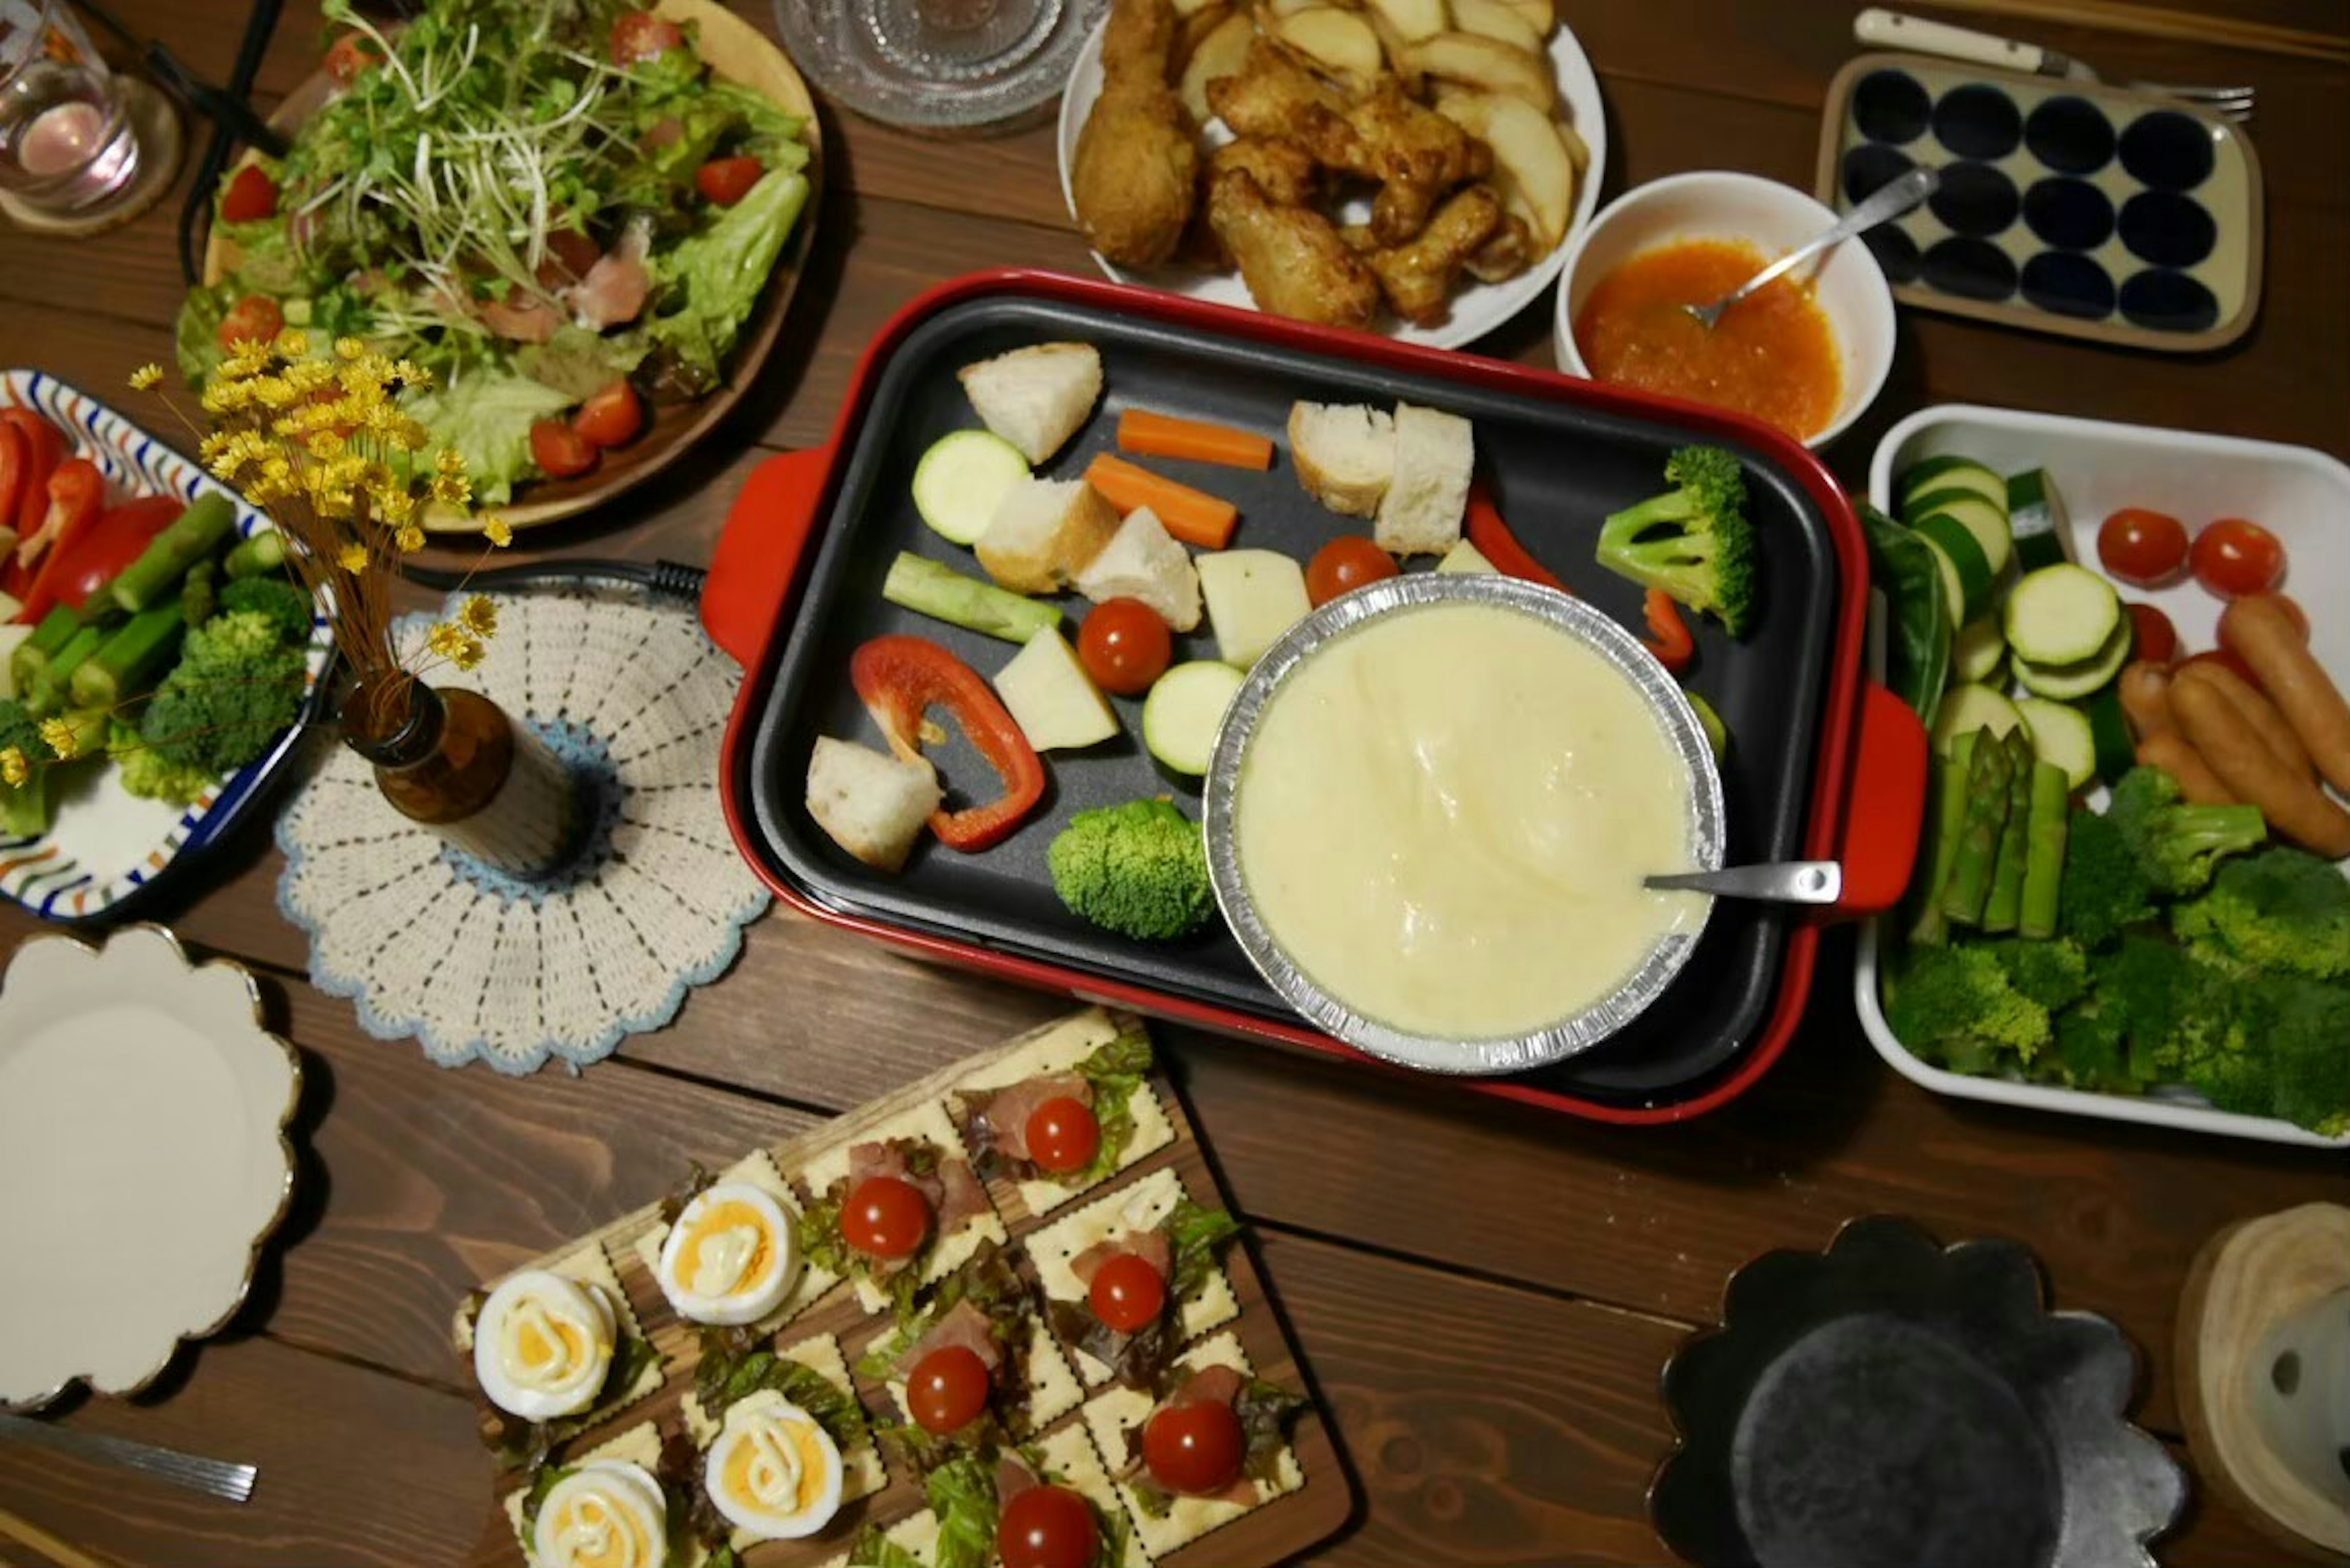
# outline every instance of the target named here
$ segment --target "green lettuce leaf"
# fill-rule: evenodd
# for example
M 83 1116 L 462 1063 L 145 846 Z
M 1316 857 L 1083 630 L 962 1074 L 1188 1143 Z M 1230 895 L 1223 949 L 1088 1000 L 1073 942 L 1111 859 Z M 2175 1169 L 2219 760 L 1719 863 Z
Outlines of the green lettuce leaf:
M 445 384 L 410 398 L 407 411 L 425 425 L 430 434 L 429 450 L 454 447 L 463 455 L 477 504 L 497 505 L 510 500 L 514 485 L 536 472 L 529 455 L 530 425 L 568 409 L 575 400 L 526 376 L 476 368 L 450 379 Z
M 986 1568 L 993 1558 L 998 1508 L 993 1474 L 987 1462 L 973 1455 L 962 1455 L 931 1470 L 926 1485 L 927 1500 L 941 1526 L 935 1552 L 935 1568 Z
M 887 1540 L 879 1525 L 868 1525 L 857 1540 L 848 1556 L 849 1568 L 925 1568 L 920 1559 L 912 1552 Z
M 180 370 L 189 384 L 199 389 L 224 357 L 216 337 L 220 326 L 234 298 L 233 286 L 224 285 L 192 289 L 183 301 L 175 326 L 175 357 Z
M 1161 1226 L 1172 1245 L 1168 1287 L 1170 1298 L 1186 1301 L 1201 1288 L 1213 1267 L 1218 1251 L 1239 1233 L 1240 1224 L 1224 1210 L 1205 1208 L 1187 1199 L 1180 1200 Z
M 665 303 L 649 325 L 650 336 L 687 365 L 712 379 L 752 311 L 808 195 L 808 182 L 799 171 L 771 171 L 736 204 L 703 231 L 651 257 L 651 269 Z

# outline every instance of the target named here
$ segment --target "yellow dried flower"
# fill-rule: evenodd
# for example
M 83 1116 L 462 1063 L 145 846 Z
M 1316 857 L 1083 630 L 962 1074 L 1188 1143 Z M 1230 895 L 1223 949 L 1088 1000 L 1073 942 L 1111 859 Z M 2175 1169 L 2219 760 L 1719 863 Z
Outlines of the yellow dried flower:
M 129 383 L 133 390 L 143 392 L 151 389 L 162 380 L 164 373 L 160 364 L 150 362 L 135 369 L 129 378 Z
M 434 476 L 431 483 L 431 494 L 433 500 L 452 506 L 462 507 L 470 501 L 472 491 L 470 482 L 462 473 L 454 475 L 441 473 Z
M 465 462 L 463 452 L 452 447 L 443 447 L 435 455 L 435 469 L 438 473 L 444 476 L 463 476 L 465 472 Z
M 279 331 L 273 347 L 279 357 L 289 360 L 299 360 L 307 358 L 309 348 L 307 334 L 296 328 L 288 328 Z
M 43 743 L 60 760 L 73 760 L 79 749 L 78 740 L 72 727 L 62 718 L 52 717 L 42 721 L 37 729 Z
M 500 513 L 484 514 L 480 520 L 482 530 L 491 545 L 499 548 L 509 546 L 513 543 L 514 535 L 511 525 Z
M 476 594 L 469 597 L 461 608 L 459 620 L 465 629 L 483 639 L 494 637 L 498 614 L 496 603 L 485 596 Z
M 307 437 L 305 447 L 309 456 L 323 462 L 338 458 L 344 453 L 347 444 L 343 437 L 333 429 L 317 431 Z
M 462 670 L 471 670 L 481 662 L 486 651 L 484 643 L 458 622 L 444 622 L 435 626 L 428 635 L 427 649 L 433 655 L 448 659 Z
M 366 346 L 359 337 L 345 336 L 336 339 L 333 345 L 333 351 L 338 358 L 348 361 L 356 359 L 366 352 Z
M 357 541 L 350 541 L 342 545 L 336 557 L 337 566 L 344 572 L 356 576 L 367 570 L 370 558 L 369 553 L 365 545 Z
M 22 786 L 30 777 L 30 763 L 20 748 L 11 746 L 0 750 L 0 782 L 11 787 Z
M 431 372 L 411 360 L 402 358 L 390 367 L 390 375 L 400 381 L 403 391 L 419 391 L 430 389 L 435 383 Z
M 411 523 L 399 529 L 394 539 L 395 546 L 403 554 L 412 554 L 421 549 L 426 542 L 422 528 Z

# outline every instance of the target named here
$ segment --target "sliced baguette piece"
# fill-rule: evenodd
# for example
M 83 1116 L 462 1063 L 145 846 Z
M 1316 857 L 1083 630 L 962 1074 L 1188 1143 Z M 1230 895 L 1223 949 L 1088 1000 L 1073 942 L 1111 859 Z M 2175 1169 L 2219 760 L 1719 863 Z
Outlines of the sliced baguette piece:
M 1082 343 L 1046 343 L 1016 349 L 962 368 L 957 374 L 972 406 L 989 431 L 1019 449 L 1033 465 L 1044 463 L 1085 423 L 1102 390 L 1103 374 L 1098 350 Z
M 807 778 L 806 802 L 812 817 L 842 848 L 869 866 L 893 874 L 901 868 L 931 815 L 937 810 L 944 795 L 931 763 L 920 758 L 904 759 L 861 744 L 821 736 L 815 744 Z
M 1293 462 L 1302 486 L 1325 507 L 1346 515 L 1369 517 L 1377 512 L 1395 473 L 1396 431 L 1393 418 L 1386 411 L 1360 405 L 1330 405 L 1300 400 L 1293 404 L 1287 426 Z
M 1107 545 L 1075 576 L 1076 591 L 1096 603 L 1120 597 L 1139 599 L 1160 616 L 1173 631 L 1189 632 L 1198 626 L 1201 613 L 1201 595 L 1198 574 L 1183 546 L 1172 538 L 1150 507 L 1141 506 L 1128 514 Z
M 1473 436 L 1471 421 L 1457 416 L 1409 404 L 1399 404 L 1394 418 L 1396 443 L 1394 477 L 1378 508 L 1373 536 L 1379 546 L 1394 555 L 1446 554 L 1460 541 L 1474 461 Z
M 1053 481 L 1030 478 L 1010 486 L 974 549 L 981 565 L 1000 586 L 1022 594 L 1053 593 L 1069 583 L 1102 551 L 1118 531 L 1120 517 L 1107 501 L 1082 479 Z

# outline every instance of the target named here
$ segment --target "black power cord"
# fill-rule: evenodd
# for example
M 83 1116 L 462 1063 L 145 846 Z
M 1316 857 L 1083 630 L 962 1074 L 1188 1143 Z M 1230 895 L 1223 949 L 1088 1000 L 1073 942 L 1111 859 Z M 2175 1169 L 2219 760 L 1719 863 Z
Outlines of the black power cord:
M 493 567 L 470 572 L 403 563 L 400 569 L 404 579 L 437 592 L 475 587 L 485 591 L 536 587 L 556 583 L 615 583 L 637 587 L 653 598 L 688 605 L 698 604 L 708 574 L 704 569 L 668 560 L 650 562 L 616 559 L 580 558 Z

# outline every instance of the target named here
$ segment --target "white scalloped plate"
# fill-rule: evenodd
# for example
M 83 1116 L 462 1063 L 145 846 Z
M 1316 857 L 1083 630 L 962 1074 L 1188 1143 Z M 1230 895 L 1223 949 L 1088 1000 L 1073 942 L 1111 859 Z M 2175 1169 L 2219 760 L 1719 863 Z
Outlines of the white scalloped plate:
M 165 1370 L 182 1341 L 217 1333 L 244 1300 L 261 1246 L 286 1214 L 296 1163 L 285 1132 L 300 1095 L 300 1064 L 292 1047 L 263 1027 L 255 988 L 245 971 L 224 961 L 192 964 L 168 930 L 142 924 L 120 929 L 100 948 L 58 935 L 23 942 L 0 981 L 0 1407 L 37 1408 L 78 1380 L 109 1396 L 135 1394 Z

